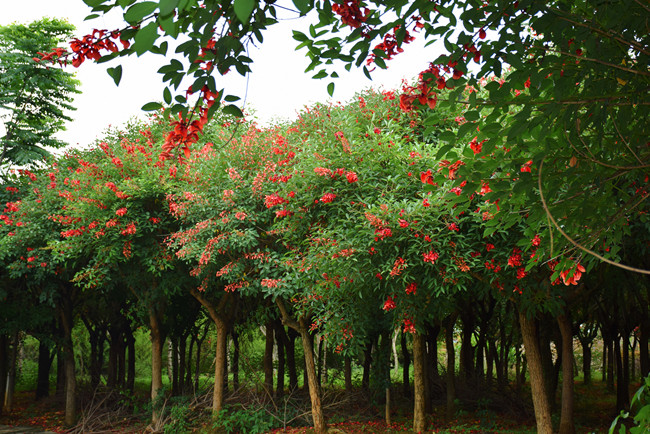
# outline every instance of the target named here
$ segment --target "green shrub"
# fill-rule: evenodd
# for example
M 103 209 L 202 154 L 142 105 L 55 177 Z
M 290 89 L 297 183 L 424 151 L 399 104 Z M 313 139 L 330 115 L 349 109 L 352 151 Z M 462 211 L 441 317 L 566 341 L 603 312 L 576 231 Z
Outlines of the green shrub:
M 238 405 L 224 407 L 219 414 L 215 427 L 223 430 L 227 433 L 260 434 L 271 430 L 274 426 L 274 421 L 272 416 L 264 409 L 257 409 L 255 410 Z

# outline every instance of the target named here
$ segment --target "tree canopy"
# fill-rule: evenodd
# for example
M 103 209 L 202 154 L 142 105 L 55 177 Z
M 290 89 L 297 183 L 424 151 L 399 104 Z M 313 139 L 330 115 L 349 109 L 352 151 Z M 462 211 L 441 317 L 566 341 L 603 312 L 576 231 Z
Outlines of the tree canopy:
M 42 159 L 49 154 L 48 148 L 61 148 L 67 144 L 52 136 L 58 131 L 62 130 L 64 122 L 72 120 L 67 112 L 76 109 L 71 105 L 79 83 L 72 73 L 61 68 L 34 61 L 55 46 L 71 38 L 76 27 L 64 20 L 44 18 L 26 25 L 14 24 L 0 27 L 0 117 L 4 125 L 4 134 L 0 139 L 0 165 L 5 166 L 9 164 L 22 165 Z

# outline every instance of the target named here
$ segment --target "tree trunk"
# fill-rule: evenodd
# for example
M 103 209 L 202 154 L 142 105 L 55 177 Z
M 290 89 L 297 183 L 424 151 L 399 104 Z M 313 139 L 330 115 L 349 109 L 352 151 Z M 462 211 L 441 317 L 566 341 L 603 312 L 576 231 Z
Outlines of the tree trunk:
M 426 408 L 425 377 L 425 362 L 426 358 L 425 349 L 425 337 L 421 334 L 417 333 L 413 335 L 414 393 L 414 407 L 413 432 L 418 433 L 425 432 L 427 427 L 426 418 Z
M 547 397 L 546 386 L 543 375 L 543 369 L 536 329 L 535 320 L 527 318 L 526 315 L 520 312 L 519 315 L 519 321 L 523 340 L 530 379 L 532 395 L 538 434 L 552 434 L 553 430 L 551 418 L 551 410 Z
M 274 331 L 276 339 L 278 362 L 276 385 L 276 397 L 283 397 L 285 386 L 284 382 L 285 380 L 285 351 L 286 335 L 284 332 L 284 328 L 279 320 L 275 320 L 274 323 Z
M 136 363 L 135 344 L 135 338 L 130 328 L 126 338 L 126 343 L 129 355 L 128 358 L 127 376 L 126 383 L 126 389 L 131 392 L 133 392 L 135 388 Z M 100 352 L 100 357 L 103 358 L 103 356 Z
M 453 339 L 454 324 L 455 324 L 458 314 L 454 313 L 445 320 L 445 340 L 447 355 L 446 389 L 446 417 L 449 422 L 454 419 L 456 411 L 455 406 L 456 393 L 455 386 L 455 351 Z
M 621 344 L 620 345 L 621 339 L 617 336 L 614 340 L 614 351 L 613 351 L 616 367 L 616 407 L 617 411 L 629 410 L 630 403 L 629 398 L 629 382 L 625 382 L 626 376 L 624 371 L 625 367 L 623 361 Z M 625 345 L 624 339 L 623 344 Z
M 351 358 L 347 355 L 344 360 L 344 375 L 345 387 L 345 391 L 349 394 L 353 392 L 352 377 L 352 367 Z
M 49 376 L 51 366 L 53 359 L 49 347 L 41 339 L 39 342 L 38 369 L 35 399 L 39 400 L 49 395 L 49 389 L 50 385 Z
M 650 320 L 646 319 L 640 325 L 639 353 L 640 367 L 640 377 L 644 377 L 650 374 L 650 355 L 649 351 L 650 333 Z
M 327 432 L 326 422 L 323 414 L 320 396 L 320 392 L 318 382 L 316 375 L 316 370 L 312 345 L 307 327 L 302 318 L 301 319 L 301 328 L 300 332 L 305 358 L 306 370 L 312 409 L 312 415 L 314 426 L 314 431 L 318 434 L 323 434 Z
M 615 391 L 615 384 L 614 371 L 615 361 L 616 357 L 619 357 L 615 353 L 615 346 L 614 341 L 617 339 L 613 335 L 607 342 L 607 355 L 608 353 L 607 362 L 607 390 L 613 392 Z
M 288 327 L 287 330 L 287 335 L 288 339 L 287 346 L 287 363 L 289 370 L 289 389 L 294 390 L 298 388 L 298 375 L 297 366 L 295 360 L 295 344 L 296 340 L 299 336 L 298 332 L 292 328 Z
M 583 381 L 585 385 L 591 385 L 591 372 L 592 354 L 591 345 L 584 344 L 582 345 L 583 351 Z
M 152 419 L 152 425 L 158 425 L 161 415 L 161 404 L 159 396 L 161 394 L 163 386 L 162 379 L 163 368 L 162 357 L 164 342 L 160 321 L 158 314 L 153 307 L 149 307 L 149 311 L 150 331 L 152 347 L 151 376 L 152 374 L 151 385 Z
M 238 337 L 239 337 L 238 333 L 232 330 L 231 335 L 233 346 L 232 370 L 233 374 L 233 389 L 236 390 L 239 388 L 239 360 L 240 352 L 239 341 Z
M 213 393 L 213 412 L 212 416 L 213 420 L 216 420 L 223 406 L 224 398 L 225 371 L 226 359 L 227 341 L 228 331 L 226 322 L 217 317 L 212 319 L 214 320 L 216 325 L 217 336 L 215 362 L 215 377 Z
M 6 383 L 8 367 L 9 355 L 8 356 L 9 345 L 7 335 L 0 333 L 0 415 L 2 415 L 3 411 L 6 387 Z
M 410 362 L 411 362 L 406 340 L 406 333 L 402 332 L 401 335 L 400 343 L 402 354 L 403 364 L 402 388 L 404 396 L 408 397 L 411 394 L 409 381 L 410 377 L 409 373 L 410 369 Z
M 273 361 L 274 339 L 273 321 L 267 321 L 264 327 L 265 337 L 265 350 L 263 358 L 264 385 L 264 389 L 268 396 L 273 396 Z
M 370 342 L 366 346 L 364 350 L 364 357 L 363 368 L 362 381 L 361 386 L 364 391 L 369 391 L 370 375 L 370 370 L 372 358 L 372 350 L 374 339 L 372 336 Z
M 169 371 L 170 374 L 169 379 L 172 385 L 171 395 L 176 396 L 180 394 L 179 385 L 179 353 L 178 349 L 179 345 L 179 336 L 169 337 L 169 348 L 168 355 L 169 357 L 168 364 L 171 368 Z
M 10 353 L 8 370 L 6 388 L 6 393 L 4 401 L 6 411 L 11 412 L 13 408 L 13 404 L 15 388 L 16 372 L 16 367 L 18 355 L 18 351 L 20 344 L 20 333 L 15 331 Z
M 562 340 L 562 398 L 561 415 L 559 431 L 560 434 L 575 434 L 575 428 L 573 415 L 574 399 L 573 365 L 574 365 L 572 324 L 570 320 L 566 315 L 562 314 L 557 319 L 561 334 Z
M 470 383 L 473 379 L 474 368 L 473 364 L 474 356 L 474 349 L 472 345 L 472 336 L 475 328 L 474 319 L 474 313 L 470 310 L 464 310 L 461 314 L 461 318 L 463 326 L 461 332 L 462 336 L 461 340 L 460 359 L 460 373 L 459 377 L 466 383 Z
M 315 434 L 325 434 L 327 431 L 327 424 L 323 412 L 318 384 L 317 380 L 312 341 L 308 329 L 308 323 L 304 317 L 301 317 L 298 322 L 292 319 L 283 302 L 280 298 L 276 298 L 276 302 L 281 314 L 283 324 L 287 324 L 299 333 L 301 338 L 305 360 L 305 372 L 308 384 L 311 403 L 312 416 Z

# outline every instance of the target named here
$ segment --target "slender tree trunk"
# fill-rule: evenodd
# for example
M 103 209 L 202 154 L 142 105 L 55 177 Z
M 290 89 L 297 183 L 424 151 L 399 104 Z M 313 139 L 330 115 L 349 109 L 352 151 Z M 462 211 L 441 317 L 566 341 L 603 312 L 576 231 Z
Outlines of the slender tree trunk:
M 455 351 L 453 339 L 454 324 L 455 324 L 458 314 L 455 313 L 450 315 L 445 322 L 445 340 L 447 355 L 446 389 L 446 417 L 448 421 L 454 419 L 456 410 L 455 407 L 456 392 L 455 385 Z
M 6 387 L 6 381 L 7 377 L 9 356 L 8 352 L 9 350 L 9 346 L 8 339 L 6 335 L 0 333 L 0 415 L 2 415 L 3 411 Z
M 539 347 L 539 343 L 536 330 L 535 320 L 527 318 L 526 315 L 520 312 L 519 315 L 519 321 L 526 354 L 526 358 L 530 377 L 531 389 L 538 434 L 552 434 L 553 430 L 551 418 L 551 411 L 548 399 L 547 400 L 546 384 L 544 380 L 542 362 Z
M 640 325 L 639 353 L 640 367 L 640 377 L 644 377 L 650 374 L 650 354 L 649 350 L 650 334 L 650 320 L 646 319 Z
M 20 342 L 20 332 L 14 332 L 13 341 L 11 347 L 7 377 L 6 392 L 4 402 L 6 411 L 11 412 L 13 408 L 13 404 L 15 388 L 16 372 L 16 367 Z
M 401 334 L 400 343 L 402 353 L 403 363 L 402 389 L 404 396 L 408 397 L 411 394 L 409 381 L 410 377 L 409 370 L 410 372 L 410 362 L 411 362 L 406 340 L 406 333 L 402 332 Z
M 276 339 L 278 362 L 276 385 L 276 396 L 281 398 L 284 394 L 285 388 L 285 370 L 286 365 L 285 352 L 286 335 L 284 332 L 284 328 L 279 320 L 275 320 L 274 323 L 274 330 Z
M 240 384 L 239 379 L 239 361 L 240 353 L 239 338 L 239 334 L 233 330 L 231 334 L 233 345 L 233 357 L 232 361 L 233 383 L 233 389 L 236 390 L 238 389 Z
M 311 403 L 312 416 L 315 434 L 325 434 L 327 431 L 327 426 L 322 407 L 320 393 L 317 380 L 312 341 L 311 337 L 308 330 L 308 323 L 303 316 L 297 321 L 292 319 L 282 300 L 279 297 L 276 302 L 281 314 L 283 323 L 288 325 L 298 332 L 301 338 L 305 360 L 305 372 L 308 384 Z
M 615 391 L 615 381 L 614 372 L 615 360 L 618 356 L 615 353 L 615 346 L 614 341 L 617 339 L 613 335 L 612 338 L 608 339 L 607 346 L 607 352 L 608 356 L 607 359 L 607 390 L 613 392 Z
M 324 347 L 325 342 L 322 336 L 318 336 L 317 343 L 317 379 L 319 387 L 322 387 L 322 375 Z
M 573 348 L 573 338 L 571 322 L 569 318 L 564 314 L 557 317 L 562 339 L 562 398 L 561 415 L 559 431 L 560 434 L 575 434 L 575 428 L 573 415 L 574 407 L 574 393 L 573 370 L 574 361 Z
M 591 344 L 582 344 L 583 352 L 583 382 L 586 386 L 591 384 L 591 371 L 592 355 Z
M 212 413 L 213 420 L 216 420 L 223 406 L 224 398 L 225 370 L 226 359 L 227 339 L 228 332 L 226 322 L 219 318 L 213 318 L 216 325 L 217 337 L 215 361 L 215 379 L 213 393 L 213 415 Z
M 164 344 L 163 334 L 161 328 L 160 320 L 158 314 L 153 307 L 149 307 L 149 311 L 150 331 L 152 347 L 151 373 L 152 377 L 151 382 L 152 421 L 152 425 L 158 425 L 161 415 L 161 411 L 159 399 L 163 387 L 162 378 L 163 368 L 162 355 Z
M 295 359 L 295 340 L 298 336 L 297 332 L 293 328 L 288 328 L 287 333 L 286 351 L 288 371 L 289 375 L 289 387 L 292 391 L 298 388 L 298 377 L 296 364 Z
M 416 433 L 424 433 L 427 427 L 426 418 L 426 407 L 425 376 L 425 362 L 426 358 L 425 349 L 425 336 L 416 332 L 413 336 L 414 393 L 414 408 L 413 431 Z
M 607 376 L 608 370 L 608 356 L 609 358 L 608 349 L 608 344 L 606 340 L 604 335 L 602 335 L 603 346 L 602 351 L 602 369 L 601 367 L 602 380 L 603 384 L 608 382 Z
M 374 339 L 374 337 L 372 337 L 370 342 L 366 346 L 364 350 L 364 357 L 363 368 L 362 381 L 361 386 L 363 390 L 368 391 L 369 390 L 370 376 L 370 370 L 372 358 L 372 350 Z
M 307 376 L 312 408 L 312 415 L 314 426 L 314 431 L 318 434 L 326 433 L 327 429 L 321 403 L 319 387 L 317 377 L 312 344 L 306 324 L 304 324 L 304 320 L 301 319 L 301 328 L 300 333 L 302 341 L 305 358 Z
M 130 328 L 126 338 L 126 344 L 128 351 L 128 357 L 126 387 L 127 391 L 133 392 L 135 388 L 136 363 L 135 344 L 135 338 Z M 100 357 L 104 358 L 103 356 L 100 352 Z
M 50 385 L 49 376 L 51 366 L 53 359 L 49 347 L 41 339 L 39 342 L 38 369 L 35 400 L 39 400 L 49 395 L 49 389 Z
M 75 366 L 74 349 L 72 339 L 73 317 L 73 306 L 70 296 L 64 296 L 59 307 L 59 312 L 63 333 L 63 357 L 65 381 L 65 408 L 64 423 L 68 426 L 73 426 L 76 422 L 76 383 Z
M 352 377 L 352 364 L 350 356 L 346 356 L 344 360 L 344 375 L 345 387 L 345 391 L 349 394 L 353 392 Z
M 184 332 L 178 339 L 178 385 L 180 394 L 182 395 L 186 393 L 185 386 L 186 362 L 187 336 Z
M 625 369 L 622 353 L 625 349 L 621 347 L 621 339 L 617 336 L 614 340 L 614 354 L 616 366 L 616 376 L 617 380 L 616 385 L 616 405 L 617 411 L 628 410 L 630 405 L 629 396 L 629 382 L 626 382 Z M 625 342 L 623 339 L 623 343 L 625 346 Z
M 267 321 L 264 327 L 265 335 L 265 350 L 263 360 L 264 382 L 264 389 L 269 396 L 273 396 L 273 361 L 274 339 L 273 321 Z

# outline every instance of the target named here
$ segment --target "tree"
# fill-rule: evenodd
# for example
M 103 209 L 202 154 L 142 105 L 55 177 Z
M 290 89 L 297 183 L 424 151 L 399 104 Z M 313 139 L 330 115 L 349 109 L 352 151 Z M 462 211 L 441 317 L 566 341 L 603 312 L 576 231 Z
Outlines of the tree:
M 80 82 L 74 78 L 73 73 L 34 60 L 54 46 L 70 38 L 75 28 L 65 20 L 44 18 L 27 25 L 15 24 L 0 27 L 0 117 L 4 125 L 4 134 L 0 139 L 0 166 L 11 164 L 21 165 L 42 159 L 49 154 L 48 148 L 61 148 L 67 144 L 52 136 L 58 131 L 62 130 L 64 121 L 72 120 L 66 112 L 76 109 L 71 104 Z

